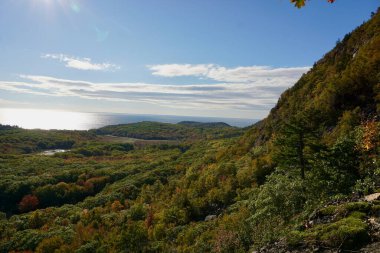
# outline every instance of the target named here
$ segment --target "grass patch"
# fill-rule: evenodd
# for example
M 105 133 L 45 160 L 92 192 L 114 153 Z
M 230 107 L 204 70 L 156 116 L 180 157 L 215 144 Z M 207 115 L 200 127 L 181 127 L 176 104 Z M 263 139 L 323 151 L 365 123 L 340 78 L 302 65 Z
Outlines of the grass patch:
M 337 220 L 346 217 L 352 213 L 355 212 L 359 212 L 366 213 L 370 212 L 373 207 L 367 202 L 350 202 L 338 206 L 334 205 L 330 205 L 319 210 L 318 214 L 322 217 L 325 216 L 336 216 Z
M 367 202 L 348 202 L 350 203 L 346 203 L 343 205 L 342 206 L 346 212 L 347 211 L 349 213 L 355 211 L 366 212 L 370 211 L 371 207 L 371 205 Z
M 318 211 L 319 215 L 324 216 L 331 216 L 335 214 L 337 210 L 338 207 L 333 205 L 329 205 L 331 206 L 328 206 Z

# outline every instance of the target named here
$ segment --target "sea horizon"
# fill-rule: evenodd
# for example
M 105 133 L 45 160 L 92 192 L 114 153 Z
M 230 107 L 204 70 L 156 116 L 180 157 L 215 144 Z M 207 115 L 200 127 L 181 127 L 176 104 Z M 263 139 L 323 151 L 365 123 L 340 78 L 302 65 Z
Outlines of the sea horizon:
M 175 124 L 184 121 L 192 121 L 208 123 L 211 122 L 223 122 L 233 126 L 242 128 L 252 125 L 261 119 L 249 119 L 241 118 L 219 117 L 195 116 L 167 115 L 141 114 L 102 112 L 86 112 L 64 111 L 58 110 L 36 109 L 8 108 L 0 108 L 0 124 L 15 126 L 26 129 L 59 130 L 88 130 L 103 127 L 109 125 L 113 125 L 135 123 L 145 121 L 150 121 Z

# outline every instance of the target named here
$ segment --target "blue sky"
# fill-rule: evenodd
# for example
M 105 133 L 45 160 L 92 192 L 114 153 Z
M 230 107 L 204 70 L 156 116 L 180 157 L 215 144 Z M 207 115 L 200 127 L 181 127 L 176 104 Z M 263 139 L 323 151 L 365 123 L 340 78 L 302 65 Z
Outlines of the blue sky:
M 0 5 L 0 106 L 11 108 L 37 108 L 81 111 L 184 115 L 251 118 L 257 119 L 265 117 L 283 91 L 289 87 L 335 44 L 337 40 L 369 18 L 372 11 L 376 11 L 379 4 L 378 0 L 338 0 L 332 5 L 323 0 L 310 0 L 305 8 L 297 9 L 286 0 L 146 0 L 142 1 L 116 0 L 1 0 Z

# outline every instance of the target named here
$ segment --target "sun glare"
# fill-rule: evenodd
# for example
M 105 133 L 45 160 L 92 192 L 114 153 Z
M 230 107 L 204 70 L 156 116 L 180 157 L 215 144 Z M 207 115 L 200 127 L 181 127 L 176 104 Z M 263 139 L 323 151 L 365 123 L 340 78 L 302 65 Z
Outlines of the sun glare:
M 33 8 L 34 9 L 45 9 L 51 14 L 53 13 L 51 13 L 54 9 L 58 10 L 59 9 L 66 11 L 64 12 L 71 11 L 77 14 L 81 12 L 81 6 L 77 0 L 31 0 L 30 4 Z
M 61 111 L 48 110 L 28 109 L 0 109 L 0 123 L 8 125 L 16 125 L 28 129 L 48 129 L 85 130 L 89 128 L 89 126 L 93 120 L 94 115 L 89 113 L 84 113 Z

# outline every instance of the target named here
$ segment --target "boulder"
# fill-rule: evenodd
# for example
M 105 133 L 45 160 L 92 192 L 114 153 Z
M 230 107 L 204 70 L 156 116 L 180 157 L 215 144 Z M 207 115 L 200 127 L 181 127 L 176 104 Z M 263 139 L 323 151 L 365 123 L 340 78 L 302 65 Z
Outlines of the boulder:
M 218 217 L 215 215 L 208 215 L 205 217 L 205 221 L 208 221 L 216 219 Z
M 371 194 L 364 197 L 366 201 L 370 202 L 375 200 L 379 200 L 380 198 L 380 193 L 373 193 L 375 194 Z

